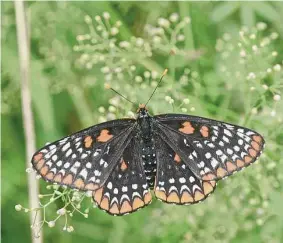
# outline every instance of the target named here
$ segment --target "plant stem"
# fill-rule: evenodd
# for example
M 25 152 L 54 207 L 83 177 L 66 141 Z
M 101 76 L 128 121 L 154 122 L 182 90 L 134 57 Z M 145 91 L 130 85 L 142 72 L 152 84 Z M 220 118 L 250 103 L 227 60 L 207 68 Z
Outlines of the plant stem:
M 25 135 L 26 153 L 26 167 L 30 167 L 30 159 L 35 151 L 35 139 L 33 117 L 31 106 L 31 98 L 29 80 L 29 50 L 28 31 L 26 17 L 23 0 L 15 0 L 15 6 L 17 29 L 18 49 L 19 55 L 21 78 L 21 91 L 22 107 L 23 123 Z M 39 206 L 38 193 L 39 195 L 38 183 L 35 173 L 28 173 L 29 204 L 29 208 L 38 208 Z M 32 211 L 30 215 L 30 221 L 32 226 L 34 218 L 36 224 L 41 222 L 41 216 L 40 212 Z M 34 243 L 43 243 L 42 236 L 37 237 L 33 237 L 33 233 L 31 231 L 32 241 Z M 35 217 L 37 212 L 37 217 Z

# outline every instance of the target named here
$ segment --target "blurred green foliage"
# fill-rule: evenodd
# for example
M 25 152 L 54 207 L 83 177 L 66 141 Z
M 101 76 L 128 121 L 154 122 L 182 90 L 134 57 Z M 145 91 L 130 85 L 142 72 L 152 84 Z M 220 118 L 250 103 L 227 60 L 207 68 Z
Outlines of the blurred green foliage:
M 266 140 L 266 149 L 259 162 L 246 170 L 220 183 L 214 194 L 201 204 L 190 206 L 178 206 L 166 205 L 156 200 L 148 207 L 134 214 L 122 217 L 112 217 L 97 209 L 90 210 L 88 220 L 78 214 L 73 217 L 71 222 L 75 230 L 71 234 L 61 230 L 65 222 L 60 222 L 53 228 L 44 227 L 44 242 L 144 242 L 234 242 L 283 242 L 282 188 L 283 184 L 283 107 L 282 100 L 283 76 L 282 71 L 283 49 L 283 3 L 279 2 L 48 2 L 26 2 L 30 31 L 31 77 L 32 100 L 36 129 L 37 147 L 83 128 L 105 120 L 131 115 L 137 109 L 104 89 L 104 83 L 108 82 L 119 91 L 136 102 L 142 103 L 150 94 L 164 69 L 168 66 L 169 72 L 150 104 L 151 113 L 185 112 L 226 121 L 252 128 L 263 134 Z M 12 2 L 2 2 L 2 14 L 2 121 L 2 242 L 30 242 L 30 229 L 28 214 L 15 212 L 15 204 L 28 205 L 27 180 L 25 169 L 25 149 L 20 100 L 20 79 L 14 6 Z M 184 20 L 184 24 L 179 33 L 170 28 Z M 46 182 L 40 181 L 42 192 L 46 192 Z M 57 202 L 47 216 L 60 207 Z M 103 24 L 94 16 L 102 16 Z M 111 19 L 105 18 L 105 12 L 109 13 Z

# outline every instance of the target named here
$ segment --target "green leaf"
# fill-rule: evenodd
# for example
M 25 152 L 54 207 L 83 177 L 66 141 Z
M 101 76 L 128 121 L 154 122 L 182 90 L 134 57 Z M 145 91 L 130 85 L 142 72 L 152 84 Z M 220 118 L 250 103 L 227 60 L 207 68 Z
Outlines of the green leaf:
M 279 20 L 280 17 L 278 13 L 269 3 L 263 2 L 255 2 L 257 3 L 253 3 L 253 7 L 256 12 L 267 20 L 271 21 L 271 22 Z
M 239 4 L 235 2 L 223 2 L 225 3 L 218 4 L 214 9 L 211 15 L 211 20 L 217 23 L 222 21 L 237 10 L 239 6 Z

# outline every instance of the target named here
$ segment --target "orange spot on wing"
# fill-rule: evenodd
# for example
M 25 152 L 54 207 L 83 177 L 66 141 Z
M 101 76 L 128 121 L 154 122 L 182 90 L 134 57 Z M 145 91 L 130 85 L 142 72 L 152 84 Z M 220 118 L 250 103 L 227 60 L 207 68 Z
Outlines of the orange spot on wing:
M 95 184 L 91 182 L 92 183 L 88 183 L 85 187 L 85 189 L 90 190 L 94 190 L 98 189 L 98 185 Z
M 102 197 L 103 189 L 104 188 L 101 188 L 93 192 L 94 198 L 95 202 L 96 201 L 99 205 Z
M 180 199 L 177 193 L 175 192 L 171 192 L 167 198 L 166 202 L 167 201 L 168 202 L 172 202 L 179 203 L 180 201 Z
M 132 208 L 133 206 L 133 210 L 135 210 L 136 209 L 144 206 L 144 202 L 138 197 L 135 197 L 133 203 Z
M 122 159 L 121 166 L 122 167 L 120 167 L 122 171 L 125 171 L 128 167 L 127 163 L 123 160 L 125 159 Z
M 181 161 L 181 159 L 177 153 L 176 152 L 174 159 L 175 162 L 180 163 Z
M 54 180 L 53 178 L 54 182 L 56 182 L 61 183 L 62 181 L 62 175 L 61 174 L 57 174 L 54 178 Z
M 64 177 L 63 182 L 63 183 L 68 185 L 72 184 L 73 180 L 73 175 L 72 174 L 68 174 L 68 175 Z
M 205 195 L 207 195 L 213 191 L 213 189 L 212 185 L 208 182 L 203 182 L 203 190 Z
M 262 141 L 262 137 L 257 135 L 255 135 L 251 138 L 254 138 L 252 139 L 258 143 L 261 143 Z
M 43 158 L 43 154 L 42 153 L 38 153 L 38 154 L 34 156 L 34 162 L 36 163 L 41 159 Z
M 44 176 L 46 175 L 49 170 L 49 168 L 46 164 L 40 171 L 41 175 Z
M 182 124 L 183 128 L 180 128 L 179 131 L 181 131 L 181 132 L 186 134 L 190 134 L 194 133 L 195 128 L 192 126 L 190 122 L 185 122 Z
M 249 149 L 248 151 L 251 157 L 256 157 L 257 153 L 254 149 Z
M 166 199 L 166 193 L 165 195 L 164 191 L 159 190 L 155 190 L 155 195 L 156 197 L 165 201 Z
M 204 194 L 199 191 L 196 191 L 194 195 L 194 199 L 195 201 L 199 201 L 203 199 L 204 198 Z
M 227 171 L 220 167 L 217 169 L 217 177 L 225 177 L 223 176 L 227 175 Z
M 99 206 L 103 209 L 105 210 L 109 210 L 109 199 L 106 197 L 104 197 Z
M 117 205 L 115 202 L 111 208 L 110 208 L 109 212 L 111 212 L 113 214 L 119 214 L 119 210 Z
M 201 135 L 204 137 L 208 137 L 209 135 L 209 128 L 206 126 L 202 126 L 200 130 Z
M 181 198 L 181 203 L 190 203 L 194 201 L 192 196 L 186 191 L 184 191 Z
M 251 144 L 254 149 L 258 151 L 260 150 L 260 147 L 258 143 L 254 141 L 252 141 Z
M 151 202 L 152 198 L 151 194 L 152 193 L 148 192 L 144 195 L 144 200 L 145 204 L 147 204 Z
M 232 172 L 236 170 L 237 168 L 238 167 L 231 162 L 229 161 L 227 162 L 226 163 L 227 171 L 230 172 Z
M 202 180 L 210 180 L 208 181 L 213 180 L 217 177 L 213 174 L 211 173 L 210 173 L 207 174 L 202 177 Z
M 106 142 L 112 138 L 114 136 L 110 134 L 109 130 L 105 129 L 103 129 L 100 133 L 100 135 L 96 138 L 98 142 Z
M 86 186 L 85 185 L 84 181 L 80 178 L 78 179 L 74 182 L 74 184 L 77 188 L 82 189 Z
M 236 161 L 236 165 L 241 168 L 245 166 L 245 164 L 243 160 L 237 159 Z
M 41 169 L 45 162 L 44 159 L 40 159 L 35 165 L 35 166 L 39 171 Z
M 46 179 L 51 180 L 53 179 L 54 175 L 54 173 L 53 172 L 49 172 L 45 177 Z
M 249 156 L 245 156 L 244 159 L 245 163 L 247 164 L 251 163 L 253 159 L 251 159 L 253 158 Z
M 84 144 L 86 148 L 90 148 L 93 142 L 93 140 L 91 136 L 86 136 L 84 140 Z
M 121 213 L 126 213 L 132 211 L 132 208 L 129 202 L 128 201 L 124 201 L 121 207 L 120 212 Z

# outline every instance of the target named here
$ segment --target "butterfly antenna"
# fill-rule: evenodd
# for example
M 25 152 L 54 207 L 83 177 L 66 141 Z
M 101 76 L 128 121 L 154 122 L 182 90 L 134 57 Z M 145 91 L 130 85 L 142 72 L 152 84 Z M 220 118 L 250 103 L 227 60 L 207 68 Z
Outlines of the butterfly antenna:
M 147 102 L 146 101 L 145 108 L 146 106 L 149 102 L 157 89 L 161 82 L 164 76 L 167 74 L 168 70 L 167 68 L 166 68 L 163 73 L 159 81 L 151 95 Z
M 112 90 L 113 91 L 120 96 L 126 100 L 134 105 L 137 105 L 135 103 L 131 101 L 120 93 L 111 87 L 110 84 L 105 84 L 105 88 L 108 89 Z

